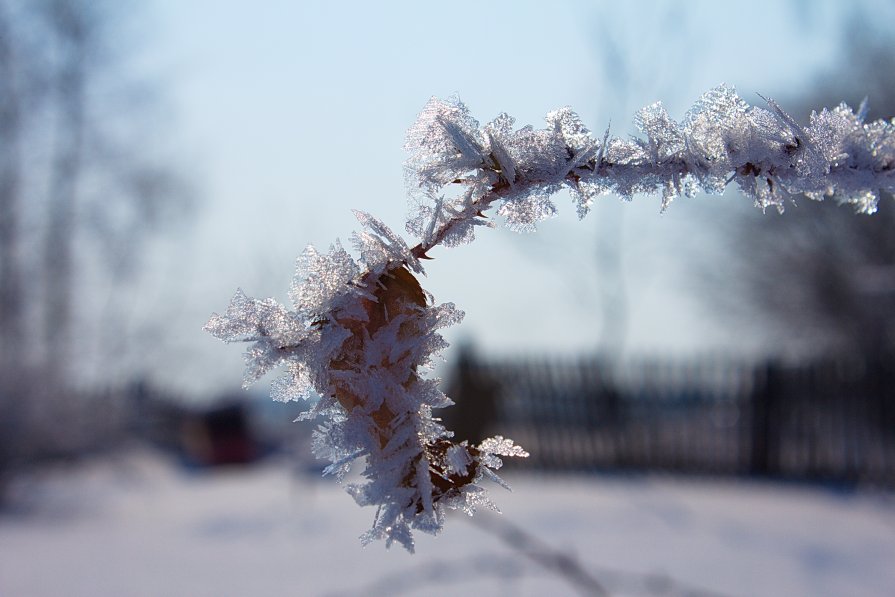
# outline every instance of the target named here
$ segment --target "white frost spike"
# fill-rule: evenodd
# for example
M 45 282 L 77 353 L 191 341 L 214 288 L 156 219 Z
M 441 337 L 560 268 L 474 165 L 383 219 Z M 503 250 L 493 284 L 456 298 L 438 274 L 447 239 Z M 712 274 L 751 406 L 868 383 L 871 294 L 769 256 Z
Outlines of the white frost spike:
M 467 107 L 458 101 L 448 102 L 433 97 L 426 105 L 414 125 L 408 132 L 405 148 L 411 155 L 408 164 L 414 164 L 408 169 L 415 174 L 415 182 L 420 186 L 440 186 L 448 183 L 468 170 L 479 167 L 485 158 L 483 151 L 483 139 L 480 134 L 478 122 L 470 117 Z
M 522 200 L 505 202 L 498 211 L 498 215 L 505 217 L 509 228 L 517 232 L 534 232 L 538 222 L 556 216 L 556 207 L 546 196 L 534 196 Z
M 481 451 L 491 455 L 515 457 L 527 457 L 530 455 L 523 448 L 517 445 L 510 439 L 500 436 L 496 436 L 485 440 L 478 446 Z
M 635 123 L 641 132 L 647 135 L 649 153 L 649 157 L 653 165 L 657 165 L 662 161 L 672 158 L 685 148 L 685 138 L 680 126 L 671 119 L 661 102 L 657 102 L 640 110 L 635 117 Z
M 579 117 L 571 108 L 567 106 L 554 111 L 547 114 L 546 119 L 549 128 L 551 128 L 563 138 L 568 146 L 577 152 L 586 151 L 594 151 L 596 148 L 596 142 L 591 136 L 590 131 L 584 126 Z
M 446 452 L 446 459 L 449 472 L 457 473 L 461 475 L 466 475 L 469 465 L 473 464 L 473 459 L 470 457 L 469 452 L 463 445 L 452 445 Z
M 357 210 L 353 210 L 358 221 L 375 236 L 367 235 L 364 239 L 368 241 L 376 239 L 386 254 L 386 262 L 403 262 L 415 272 L 424 273 L 421 264 L 410 252 L 409 248 L 401 237 L 396 234 L 380 220 L 365 212 Z M 378 260 L 364 261 L 370 267 L 381 265 Z M 365 243 L 360 243 L 363 250 Z
M 297 271 L 290 294 L 290 298 L 297 311 L 308 316 L 324 315 L 336 297 L 347 292 L 350 282 L 358 276 L 360 269 L 353 259 L 343 248 L 337 240 L 327 254 L 321 254 L 312 246 L 308 246 L 298 261 Z
M 304 334 L 300 321 L 291 313 L 273 299 L 258 300 L 247 297 L 239 288 L 232 299 L 225 315 L 213 314 L 204 328 L 205 331 L 226 342 L 254 341 L 269 335 L 274 335 L 286 342 L 298 341 Z

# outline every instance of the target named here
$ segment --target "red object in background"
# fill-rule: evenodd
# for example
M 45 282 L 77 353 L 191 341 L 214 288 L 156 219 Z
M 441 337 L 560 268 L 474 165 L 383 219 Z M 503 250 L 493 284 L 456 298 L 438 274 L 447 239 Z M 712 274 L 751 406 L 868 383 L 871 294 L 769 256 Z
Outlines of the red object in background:
M 218 407 L 205 412 L 196 414 L 187 420 L 183 430 L 183 444 L 188 457 L 199 465 L 209 466 L 252 463 L 260 454 L 258 444 L 251 431 L 245 406 L 238 404 Z

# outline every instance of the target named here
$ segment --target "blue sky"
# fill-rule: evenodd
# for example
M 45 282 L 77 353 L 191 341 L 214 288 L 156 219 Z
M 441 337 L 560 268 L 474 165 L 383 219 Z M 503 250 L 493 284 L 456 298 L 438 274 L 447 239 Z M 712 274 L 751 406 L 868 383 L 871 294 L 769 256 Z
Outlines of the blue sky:
M 242 347 L 220 345 L 199 329 L 212 311 L 222 311 L 238 286 L 251 295 L 285 298 L 297 256 L 309 242 L 323 248 L 357 228 L 351 208 L 369 211 L 403 233 L 405 206 L 402 145 L 405 132 L 430 96 L 459 95 L 481 122 L 507 111 L 521 124 L 540 124 L 546 111 L 571 104 L 594 130 L 602 131 L 610 121 L 616 134 L 630 131 L 635 109 L 661 99 L 677 119 L 699 95 L 723 81 L 735 86 L 750 103 L 760 102 L 754 91 L 785 99 L 809 87 L 817 71 L 836 63 L 841 47 L 841 19 L 849 7 L 835 2 L 591 2 L 563 0 L 548 2 L 262 2 L 153 0 L 146 10 L 151 68 L 163 74 L 176 119 L 177 138 L 202 189 L 202 203 L 188 234 L 170 240 L 154 259 L 164 289 L 138 307 L 150 311 L 165 302 L 169 349 L 147 363 L 170 383 L 206 393 L 239 382 Z M 709 320 L 688 276 L 689 251 L 712 250 L 698 244 L 699 200 L 680 200 L 660 217 L 656 198 L 639 198 L 629 205 L 608 196 L 584 222 L 577 222 L 571 203 L 560 197 L 560 216 L 529 238 L 501 229 L 482 232 L 474 245 L 439 251 L 430 266 L 427 287 L 439 302 L 452 301 L 468 313 L 464 323 L 446 334 L 451 341 L 468 340 L 491 352 L 580 351 L 608 343 L 626 353 L 755 349 L 758 340 L 740 332 L 734 343 L 724 326 Z M 611 284 L 627 304 L 625 324 L 606 337 L 600 284 Z M 592 258 L 600 241 L 620 260 L 622 276 L 608 275 Z M 729 195 L 712 201 L 736 201 Z

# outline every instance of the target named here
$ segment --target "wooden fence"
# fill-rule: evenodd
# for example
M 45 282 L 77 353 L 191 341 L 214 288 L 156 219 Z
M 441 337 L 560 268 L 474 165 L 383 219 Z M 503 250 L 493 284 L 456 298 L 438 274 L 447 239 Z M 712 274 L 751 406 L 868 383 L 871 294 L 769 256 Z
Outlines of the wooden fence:
M 824 360 L 796 366 L 771 363 L 753 364 L 717 358 L 688 361 L 637 361 L 620 365 L 596 358 L 566 359 L 534 358 L 484 362 L 465 351 L 449 379 L 449 393 L 458 404 L 443 413 L 459 438 L 475 440 L 497 432 L 513 438 L 531 452 L 531 458 L 522 465 L 555 470 L 664 470 L 680 472 L 745 475 L 895 486 L 895 364 L 890 360 Z

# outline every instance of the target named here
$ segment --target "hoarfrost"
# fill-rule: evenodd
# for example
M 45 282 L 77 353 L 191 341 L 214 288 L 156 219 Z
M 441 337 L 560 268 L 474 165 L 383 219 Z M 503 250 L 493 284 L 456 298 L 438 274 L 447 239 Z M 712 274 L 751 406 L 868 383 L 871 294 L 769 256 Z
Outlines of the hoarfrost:
M 355 212 L 364 229 L 352 237 L 361 259 L 357 262 L 336 242 L 325 255 L 309 247 L 300 259 L 291 294 L 295 309 L 290 311 L 272 299 L 255 300 L 238 291 L 224 315 L 213 314 L 205 329 L 222 340 L 252 342 L 247 354 L 246 382 L 253 381 L 277 365 L 285 365 L 285 375 L 272 384 L 273 399 L 288 401 L 319 394 L 321 400 L 299 419 L 324 418 L 313 435 L 313 453 L 332 462 L 324 472 L 341 478 L 358 459 L 364 459 L 364 481 L 346 488 L 359 505 L 374 505 L 378 508 L 373 528 L 361 538 L 365 542 L 381 538 L 413 550 L 412 530 L 435 533 L 442 527 L 445 508 L 467 508 L 488 466 L 496 466 L 490 455 L 466 444 L 451 443 L 451 435 L 432 414 L 432 409 L 452 404 L 438 388 L 436 379 L 422 377 L 433 357 L 448 346 L 437 330 L 458 323 L 464 314 L 451 303 L 435 305 L 414 276 L 423 272 L 419 261 L 403 240 L 377 219 L 362 212 Z
M 556 215 L 556 207 L 548 197 L 536 195 L 519 200 L 505 202 L 498 210 L 498 215 L 505 217 L 509 228 L 517 232 L 534 232 L 538 222 Z
M 546 129 L 516 128 L 513 118 L 503 114 L 481 127 L 461 101 L 430 99 L 407 135 L 405 171 L 412 203 L 406 230 L 421 240 L 413 248 L 376 217 L 355 211 L 363 229 L 351 237 L 360 259 L 356 260 L 337 242 L 324 254 L 310 246 L 300 258 L 290 294 L 291 310 L 270 299 L 252 299 L 238 289 L 224 315 L 213 314 L 204 329 L 225 342 L 251 342 L 246 354 L 246 384 L 282 364 L 287 372 L 273 384 L 272 397 L 283 402 L 318 395 L 320 399 L 298 419 L 323 418 L 313 436 L 313 453 L 332 462 L 325 472 L 341 479 L 355 460 L 364 459 L 363 482 L 346 487 L 359 505 L 377 506 L 373 527 L 361 537 L 364 543 L 381 539 L 413 550 L 413 529 L 436 534 L 442 527 L 446 508 L 472 513 L 480 506 L 495 508 L 479 485 L 484 478 L 506 486 L 496 473 L 506 457 L 526 457 L 529 453 L 500 435 L 475 445 L 456 443 L 431 410 L 452 404 L 426 372 L 434 358 L 448 345 L 437 330 L 460 322 L 464 314 L 452 304 L 437 305 L 419 283 L 423 260 L 436 245 L 454 246 L 472 241 L 476 225 L 494 226 L 485 214 L 492 206 L 512 230 L 529 231 L 557 211 L 550 197 L 563 188 L 569 189 L 582 218 L 598 196 L 614 193 L 627 200 L 640 193 L 660 193 L 664 210 L 676 196 L 721 192 L 732 181 L 761 208 L 782 210 L 788 198 L 802 193 L 813 199 L 832 197 L 868 215 L 876 210 L 880 192 L 895 192 L 895 122 L 864 123 L 866 104 L 856 112 L 845 105 L 811 114 L 810 125 L 802 127 L 773 100 L 765 100 L 766 108 L 750 106 L 725 84 L 706 93 L 678 124 L 658 102 L 644 108 L 634 116 L 641 138 L 594 137 L 569 107 L 548 113 Z
M 473 217 L 495 205 L 511 229 L 527 231 L 555 211 L 548 197 L 561 188 L 570 188 L 580 218 L 587 214 L 595 198 L 612 192 L 628 200 L 641 193 L 659 193 L 664 210 L 676 196 L 705 192 L 719 195 L 732 181 L 763 210 L 772 207 L 782 212 L 791 196 L 804 194 L 816 200 L 829 195 L 865 214 L 875 211 L 880 192 L 895 189 L 895 124 L 883 120 L 864 123 L 865 107 L 855 112 L 845 104 L 812 115 L 810 126 L 802 127 L 772 99 L 763 98 L 766 108 L 748 105 L 730 86 L 721 85 L 702 96 L 679 124 L 672 119 L 660 102 L 645 107 L 634 116 L 643 138 L 610 137 L 608 129 L 601 140 L 595 139 L 572 110 L 564 107 L 547 115 L 547 128 L 536 130 L 529 126 L 514 130 L 514 120 L 505 113 L 481 128 L 461 102 L 430 104 L 412 129 L 411 157 L 406 164 L 411 195 L 415 198 L 408 230 L 421 239 L 422 252 L 459 232 L 462 239 L 471 240 Z M 450 186 L 462 188 L 453 195 L 463 200 L 448 200 Z M 438 138 L 438 142 L 428 147 L 424 138 Z

